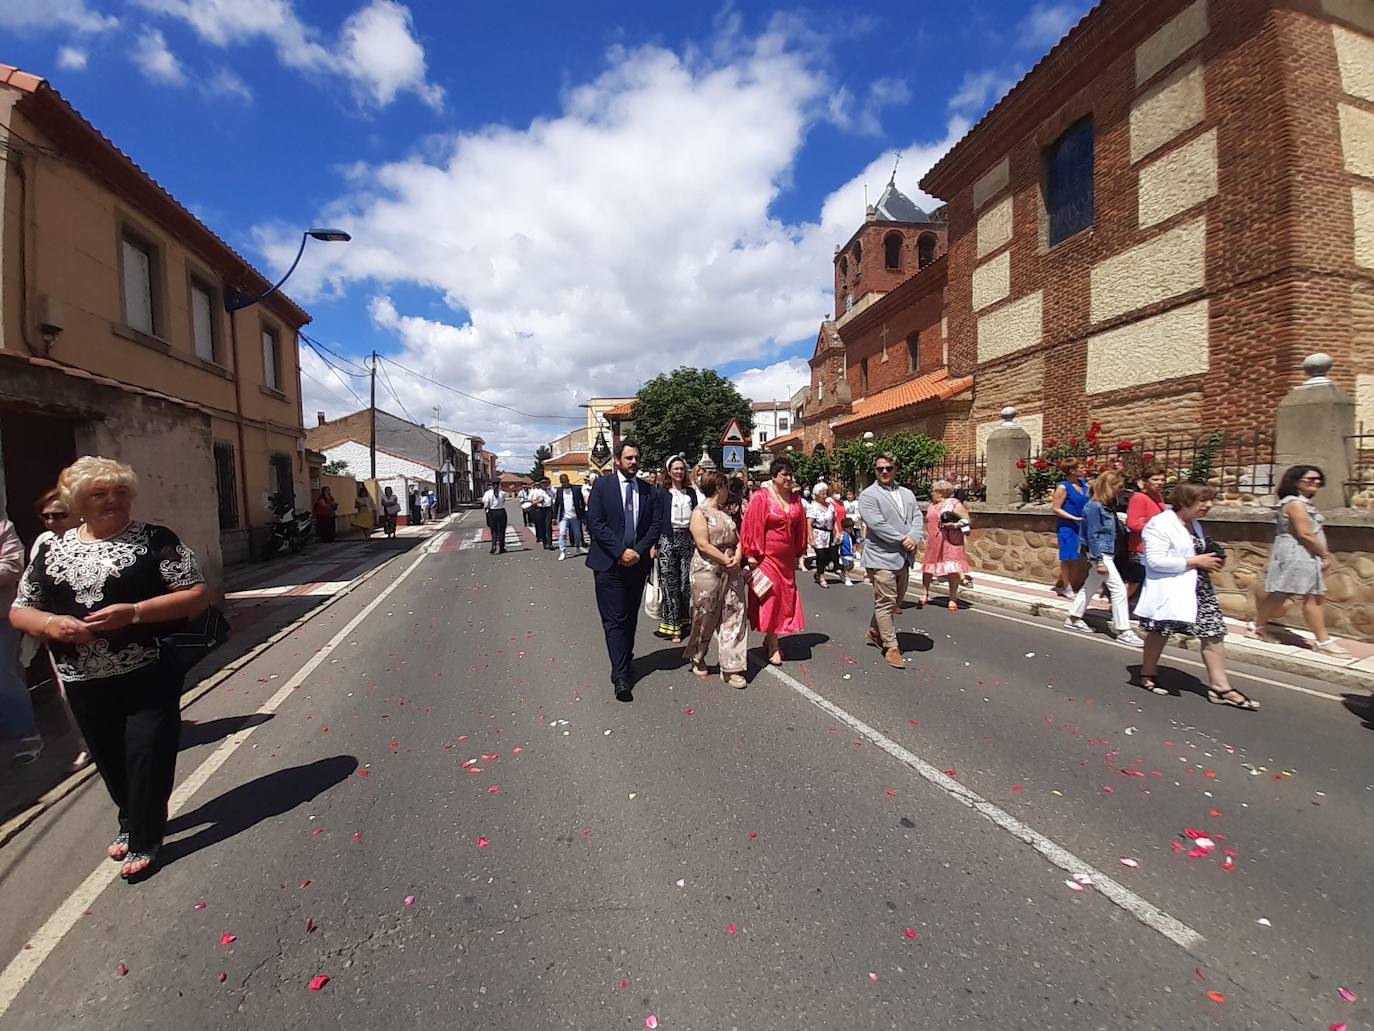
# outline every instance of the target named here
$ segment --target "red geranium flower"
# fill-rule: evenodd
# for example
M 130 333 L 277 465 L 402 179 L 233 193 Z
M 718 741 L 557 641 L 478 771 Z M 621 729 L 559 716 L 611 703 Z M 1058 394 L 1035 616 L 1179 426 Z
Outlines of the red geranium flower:
M 1057 446 L 1059 442 L 1056 438 L 1048 438 L 1044 443 L 1046 447 L 1053 447 Z
M 1118 451 L 1127 452 L 1134 450 L 1135 444 L 1128 440 L 1118 442 L 1117 449 Z
M 1048 462 L 1044 459 L 1037 459 L 1034 465 L 1035 469 L 1042 471 L 1046 470 L 1048 467 Z
M 1147 453 L 1142 456 L 1142 462 L 1146 464 L 1154 463 L 1156 457 L 1152 454 Z
M 1069 442 L 1070 446 L 1077 446 L 1079 442 L 1079 438 L 1076 436 L 1071 437 Z
M 1096 421 L 1092 421 L 1090 429 L 1090 432 L 1097 433 L 1101 431 L 1102 427 L 1100 423 Z
M 1027 460 L 1022 459 L 1017 461 L 1016 468 L 1023 470 L 1027 468 Z

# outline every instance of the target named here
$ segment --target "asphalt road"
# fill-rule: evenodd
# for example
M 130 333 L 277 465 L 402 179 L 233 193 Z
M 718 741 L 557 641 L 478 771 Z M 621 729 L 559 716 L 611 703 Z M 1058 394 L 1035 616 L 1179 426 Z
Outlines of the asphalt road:
M 872 597 L 868 588 L 805 589 L 808 632 L 785 642 L 784 676 L 756 667 L 746 691 L 694 678 L 670 645 L 643 631 L 634 704 L 613 701 L 588 570 L 538 550 L 496 557 L 461 547 L 471 524 L 394 564 L 192 707 L 179 773 L 185 794 L 162 870 L 139 886 L 111 883 L 112 812 L 97 785 L 82 790 L 0 851 L 0 1000 L 2 1028 L 176 1027 L 621 1028 L 1287 1028 L 1372 1027 L 1370 848 L 1374 840 L 1374 734 L 1358 714 L 1292 677 L 1236 678 L 1265 708 L 1250 714 L 1207 704 L 1184 653 L 1169 653 L 1177 697 L 1154 698 L 1127 683 L 1135 652 L 990 611 L 908 610 L 901 619 L 912 668 L 895 672 L 861 641 Z M 1097 882 L 1072 891 L 1073 872 Z

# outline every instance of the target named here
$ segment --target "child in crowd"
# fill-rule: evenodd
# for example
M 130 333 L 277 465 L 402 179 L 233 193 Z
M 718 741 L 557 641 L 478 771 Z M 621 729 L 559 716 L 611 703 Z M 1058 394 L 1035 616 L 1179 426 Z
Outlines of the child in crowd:
M 842 520 L 842 531 L 839 542 L 840 548 L 840 563 L 844 586 L 855 586 L 850 576 L 855 564 L 855 522 L 853 518 L 847 517 Z

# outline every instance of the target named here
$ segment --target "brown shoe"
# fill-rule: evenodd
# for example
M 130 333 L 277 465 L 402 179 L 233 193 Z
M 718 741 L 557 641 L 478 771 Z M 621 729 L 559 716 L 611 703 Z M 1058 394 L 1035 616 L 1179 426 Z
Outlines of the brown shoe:
M 885 651 L 885 657 L 888 664 L 895 668 L 902 669 L 906 668 L 905 661 L 899 649 L 892 648 Z
M 881 650 L 883 648 L 881 640 L 876 630 L 870 626 L 867 631 L 866 636 L 866 640 L 868 644 Z

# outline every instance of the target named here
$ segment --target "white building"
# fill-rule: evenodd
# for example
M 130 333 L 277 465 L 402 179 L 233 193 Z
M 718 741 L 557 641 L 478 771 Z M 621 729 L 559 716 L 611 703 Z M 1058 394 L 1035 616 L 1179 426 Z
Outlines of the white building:
M 769 440 L 789 433 L 794 427 L 790 399 L 781 399 L 774 401 L 760 401 L 750 402 L 754 425 L 752 448 L 762 450 Z

